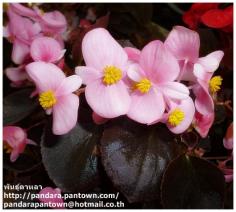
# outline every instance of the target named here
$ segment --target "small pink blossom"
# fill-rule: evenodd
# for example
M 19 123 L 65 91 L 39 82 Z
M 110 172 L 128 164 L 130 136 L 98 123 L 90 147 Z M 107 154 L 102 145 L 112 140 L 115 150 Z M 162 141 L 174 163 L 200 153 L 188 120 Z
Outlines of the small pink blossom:
M 21 153 L 23 153 L 27 144 L 36 145 L 37 145 L 36 143 L 31 140 L 27 138 L 27 136 L 26 132 L 22 128 L 15 126 L 7 126 L 3 127 L 3 135 L 4 149 L 6 149 L 7 153 L 10 153 L 10 158 L 11 162 L 15 162 Z
M 75 91 L 81 86 L 82 80 L 76 75 L 66 77 L 62 70 L 55 65 L 51 63 L 39 62 L 34 62 L 26 65 L 26 70 L 31 79 L 33 80 L 36 85 L 39 96 L 39 101 L 41 106 L 45 109 L 47 114 L 53 113 L 53 134 L 60 135 L 68 133 L 76 124 L 77 120 L 79 103 L 79 98 L 75 94 L 71 93 Z
M 112 118 L 124 115 L 128 112 L 130 104 L 130 98 L 128 90 L 126 84 L 122 81 L 126 74 L 126 67 L 128 63 L 128 59 L 127 55 L 123 49 L 115 40 L 109 33 L 108 31 L 102 28 L 98 28 L 90 31 L 86 34 L 82 42 L 82 51 L 86 66 L 82 66 L 76 67 L 76 72 L 83 80 L 83 84 L 87 85 L 86 86 L 85 91 L 85 96 L 88 103 L 95 113 L 102 117 L 107 118 Z
M 182 133 L 189 128 L 193 120 L 195 112 L 195 107 L 192 99 L 189 96 L 189 98 L 179 101 L 180 102 L 169 101 L 168 108 L 168 113 L 163 116 L 163 119 L 170 131 L 176 134 L 178 134 Z
M 164 44 L 178 60 L 180 64 L 181 68 L 180 74 L 179 76 L 179 80 L 183 80 L 196 82 L 196 78 L 193 74 L 193 68 L 195 64 L 201 65 L 205 72 L 209 72 L 211 73 L 215 71 L 218 67 L 221 60 L 224 54 L 222 51 L 216 51 L 211 53 L 204 57 L 199 58 L 200 41 L 199 34 L 196 32 L 187 28 L 180 26 L 175 26 L 169 34 Z
M 161 41 L 152 41 L 142 49 L 138 57 L 139 52 L 132 49 L 129 54 L 134 63 L 130 65 L 127 73 L 130 80 L 133 85 L 131 88 L 131 103 L 130 108 L 127 114 L 128 117 L 138 122 L 145 124 L 150 124 L 157 120 L 161 118 L 164 113 L 166 107 L 164 98 L 167 97 L 173 99 L 184 99 L 188 98 L 189 94 L 188 88 L 184 85 L 180 83 L 174 81 L 177 77 L 179 73 L 179 66 L 177 61 L 172 55 L 165 47 Z M 138 64 L 134 61 L 138 59 Z
M 45 203 L 50 203 L 56 206 L 54 207 L 52 208 L 54 209 L 65 209 L 64 204 L 64 202 L 61 194 L 61 190 L 58 188 L 52 189 L 54 188 L 48 187 L 44 187 L 39 193 L 39 197 L 40 195 L 39 201 Z

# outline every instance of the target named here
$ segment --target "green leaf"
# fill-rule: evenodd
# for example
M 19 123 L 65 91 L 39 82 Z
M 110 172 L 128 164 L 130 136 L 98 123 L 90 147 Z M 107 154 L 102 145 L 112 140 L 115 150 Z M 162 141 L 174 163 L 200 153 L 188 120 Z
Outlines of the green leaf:
M 30 94 L 31 94 L 33 90 L 31 89 L 24 89 L 13 93 L 8 96 L 5 97 L 3 101 L 3 125 L 8 125 L 13 124 L 23 119 L 29 115 L 35 110 L 38 105 L 38 102 L 34 99 L 30 98 Z
M 79 122 L 68 134 L 59 136 L 53 135 L 51 131 L 51 126 L 50 124 L 46 126 L 44 133 L 42 137 L 41 148 L 42 160 L 47 172 L 49 176 L 56 185 L 58 187 L 64 192 L 81 192 L 85 191 L 98 184 L 98 168 L 97 170 L 98 160 L 97 155 L 93 153 L 96 147 L 96 144 L 100 137 L 101 131 L 97 126 L 91 123 L 83 123 Z
M 110 122 L 104 132 L 101 141 L 102 161 L 108 175 L 116 187 L 125 195 L 129 202 L 150 201 L 158 198 L 161 178 L 164 170 L 170 161 L 186 150 L 184 146 L 176 141 L 174 136 L 166 127 L 158 125 L 156 126 L 144 126 L 122 118 L 121 120 Z
M 161 193 L 162 201 L 164 208 L 173 209 L 219 209 L 223 207 L 225 184 L 224 177 L 222 173 L 216 166 L 205 160 L 195 157 L 184 155 L 182 155 L 172 162 L 170 164 L 166 170 L 163 177 L 161 188 Z

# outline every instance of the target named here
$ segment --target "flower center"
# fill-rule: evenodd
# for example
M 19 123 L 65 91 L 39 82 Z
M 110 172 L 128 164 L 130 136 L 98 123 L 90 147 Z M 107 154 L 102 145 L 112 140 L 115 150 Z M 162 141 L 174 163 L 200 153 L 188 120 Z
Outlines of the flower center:
M 114 66 L 107 66 L 104 68 L 104 72 L 103 83 L 106 85 L 111 85 L 117 83 L 122 77 L 122 71 L 118 68 Z
M 183 120 L 185 116 L 184 112 L 180 109 L 177 109 L 173 110 L 170 114 L 168 118 L 168 122 L 171 126 L 175 127 L 180 124 Z
M 143 79 L 139 82 L 135 84 L 135 88 L 137 89 L 142 93 L 147 93 L 150 89 L 152 85 L 150 81 L 151 80 L 149 80 L 146 78 Z
M 4 142 L 3 147 L 4 150 L 6 150 L 6 153 L 11 153 L 13 149 L 9 144 Z
M 49 90 L 49 91 L 44 92 L 40 94 L 39 98 L 39 102 L 41 106 L 45 109 L 49 109 L 50 108 L 54 105 L 56 104 L 57 100 L 53 92 L 54 91 Z
M 220 90 L 220 86 L 222 85 L 222 80 L 223 80 L 221 76 L 215 76 L 210 80 L 209 84 L 210 90 L 212 93 L 215 93 Z

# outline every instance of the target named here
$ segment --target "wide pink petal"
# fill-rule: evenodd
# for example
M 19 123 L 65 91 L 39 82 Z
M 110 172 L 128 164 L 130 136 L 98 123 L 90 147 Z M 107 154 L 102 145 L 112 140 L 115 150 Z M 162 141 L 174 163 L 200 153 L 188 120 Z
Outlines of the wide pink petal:
M 124 49 L 128 56 L 128 59 L 133 61 L 138 62 L 140 57 L 141 51 L 135 48 L 129 47 L 125 47 Z
M 55 91 L 57 88 L 65 78 L 65 74 L 63 73 L 61 69 L 60 69 L 55 65 L 51 63 L 39 62 L 34 62 L 32 63 L 31 63 L 26 66 L 26 70 L 31 79 L 33 80 L 37 87 L 39 91 L 39 93 L 45 91 L 51 90 Z
M 131 95 L 131 103 L 129 111 L 127 114 L 128 117 L 140 123 L 146 124 L 150 124 L 157 120 L 161 118 L 164 112 L 165 108 L 165 104 L 161 92 L 155 91 L 154 89 L 150 89 L 149 93 L 143 94 L 142 94 L 138 91 L 133 92 Z
M 39 37 L 32 42 L 30 49 L 30 54 L 34 61 L 40 61 L 49 62 L 53 63 L 58 61 L 61 57 L 62 55 L 62 51 L 64 52 L 61 48 L 60 44 L 54 39 L 49 37 Z
M 82 83 L 82 79 L 78 76 L 77 75 L 74 75 L 70 76 L 66 78 L 62 81 L 60 85 L 57 89 L 55 93 L 56 96 L 61 96 L 69 94 L 75 91 L 80 87 Z
M 8 78 L 9 79 L 13 82 L 17 82 L 25 80 L 29 77 L 28 76 L 25 70 L 25 67 L 23 66 L 20 66 L 16 67 L 10 67 L 5 70 L 6 75 Z
M 118 83 L 108 86 L 104 85 L 100 79 L 88 84 L 85 90 L 85 93 L 86 99 L 88 103 L 93 110 L 95 112 L 100 116 L 104 117 L 105 118 L 114 118 L 119 116 L 124 115 L 128 112 L 130 104 L 130 98 L 127 87 L 124 83 L 125 82 L 119 81 Z
M 21 42 L 17 39 L 16 38 L 13 44 L 12 57 L 12 61 L 16 64 L 22 64 L 29 54 L 29 46 L 22 42 Z
M 161 89 L 161 90 L 164 95 L 173 99 L 185 99 L 189 97 L 189 90 L 184 84 L 176 82 L 169 82 L 167 83 L 166 83 L 159 85 L 159 89 Z
M 106 29 L 101 28 L 97 28 L 88 32 L 85 36 L 82 42 L 82 51 L 85 62 L 87 66 L 95 68 L 101 71 L 106 67 L 104 66 L 110 66 L 112 65 L 117 67 L 121 69 L 124 67 L 128 59 L 128 57 L 126 53 L 122 47 L 120 45 L 110 34 Z
M 195 107 L 193 102 L 191 98 L 190 97 L 186 99 L 181 101 L 181 103 L 168 113 L 170 114 L 174 109 L 178 108 L 184 112 L 185 116 L 184 115 L 184 120 L 178 125 L 174 127 L 167 123 L 167 126 L 173 133 L 178 134 L 182 133 L 186 130 L 188 129 L 188 128 L 191 124 L 193 120 L 195 112 Z
M 214 113 L 214 103 L 212 98 L 210 94 L 209 93 L 208 89 L 208 85 L 207 83 L 200 80 L 198 80 L 199 84 L 199 86 L 196 86 L 193 90 L 196 97 L 195 100 L 195 104 L 196 110 L 200 113 L 204 115 L 206 115 L 210 113 Z
M 55 203 L 56 205 L 55 209 L 62 209 L 64 208 L 64 204 L 63 204 L 64 202 L 62 198 L 59 198 L 61 194 L 61 190 L 58 188 L 54 189 L 50 187 L 46 187 L 42 189 L 39 193 L 39 198 L 40 202 L 47 203 L 52 202 L 50 203 Z M 49 198 L 46 198 L 47 195 Z M 53 198 L 50 198 L 51 196 Z
M 67 133 L 74 128 L 77 122 L 78 113 L 79 103 L 79 97 L 74 94 L 70 94 L 68 95 L 59 97 L 57 100 L 57 103 L 54 105 L 53 110 L 53 133 L 56 135 L 62 135 Z
M 142 49 L 140 57 L 140 65 L 142 69 L 143 69 L 147 76 L 152 82 L 161 83 L 175 80 L 177 77 L 179 73 L 179 65 L 177 61 L 174 57 L 165 47 L 162 42 L 157 40 L 158 41 L 153 41 L 148 44 Z
M 93 68 L 85 66 L 79 66 L 75 68 L 75 73 L 82 78 L 82 83 L 86 85 L 89 83 L 91 83 L 96 80 L 102 77 L 102 73 Z
M 180 26 L 175 26 L 171 31 L 165 41 L 165 45 L 172 53 L 177 59 L 182 60 L 187 60 L 193 62 L 194 62 L 198 59 L 199 53 L 200 43 L 200 39 L 198 33 L 194 31 L 184 27 Z
M 222 51 L 215 51 L 211 53 L 204 57 L 199 58 L 197 62 L 197 63 L 201 64 L 204 68 L 205 71 L 208 72 L 213 72 L 217 70 L 222 59 L 224 55 L 224 52 Z

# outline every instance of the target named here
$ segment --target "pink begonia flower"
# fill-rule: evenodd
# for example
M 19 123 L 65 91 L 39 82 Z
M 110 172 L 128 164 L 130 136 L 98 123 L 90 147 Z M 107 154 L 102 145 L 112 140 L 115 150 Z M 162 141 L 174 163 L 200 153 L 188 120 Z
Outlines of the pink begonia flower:
M 177 77 L 179 73 L 179 66 L 177 61 L 172 55 L 165 47 L 161 41 L 153 41 L 146 45 L 143 49 L 140 54 L 138 63 L 134 63 L 129 66 L 127 74 L 129 78 L 133 84 L 131 94 L 131 103 L 130 108 L 127 114 L 128 117 L 138 122 L 145 124 L 150 124 L 157 120 L 161 118 L 165 110 L 165 104 L 164 97 L 168 97 L 172 99 L 184 99 L 188 98 L 189 94 L 189 90 L 186 86 L 182 84 L 177 82 L 173 82 Z M 133 56 L 129 59 L 132 60 Z
M 15 162 L 21 153 L 23 153 L 25 148 L 27 144 L 36 145 L 37 145 L 36 143 L 31 140 L 27 138 L 27 134 L 26 133 L 22 128 L 15 126 L 7 126 L 3 127 L 3 135 L 4 149 L 6 149 L 6 153 L 10 153 L 10 158 L 11 162 Z
M 210 113 L 210 114 L 203 115 L 200 113 L 196 111 L 195 114 L 194 120 L 193 121 L 193 125 L 195 129 L 200 135 L 203 138 L 205 138 L 207 135 L 209 131 L 209 130 L 212 125 L 214 121 L 214 113 Z
M 60 44 L 54 39 L 50 37 L 39 37 L 41 38 L 36 38 L 32 43 L 30 48 L 30 52 L 31 56 L 34 61 L 41 61 L 55 63 L 59 61 L 64 55 L 65 51 L 65 49 L 62 49 Z
M 164 44 L 172 53 L 178 60 L 181 66 L 181 72 L 180 70 L 179 80 L 196 81 L 196 77 L 193 74 L 193 67 L 195 63 L 204 67 L 205 72 L 213 72 L 217 69 L 222 58 L 224 54 L 222 51 L 216 51 L 211 53 L 204 57 L 199 58 L 200 41 L 199 34 L 196 32 L 187 28 L 180 26 L 175 26 L 169 34 L 167 38 L 164 43 Z
M 39 94 L 39 101 L 41 106 L 45 109 L 47 114 L 53 113 L 53 134 L 60 135 L 68 133 L 76 124 L 77 120 L 79 103 L 79 98 L 75 94 L 71 93 L 75 91 L 81 86 L 82 80 L 76 75 L 66 77 L 62 70 L 55 65 L 51 63 L 39 62 L 34 62 L 26 65 L 26 70 L 29 76 L 35 83 Z
M 226 149 L 231 150 L 233 149 L 233 123 L 231 123 L 227 130 L 226 134 L 223 140 L 223 144 Z
M 64 202 L 61 194 L 61 190 L 58 188 L 52 189 L 54 188 L 48 187 L 44 187 L 39 193 L 39 201 L 45 203 L 50 203 L 52 208 L 57 209 L 65 209 L 64 204 Z M 53 207 L 54 206 L 56 207 Z
M 124 115 L 128 112 L 130 104 L 130 96 L 126 84 L 122 81 L 126 74 L 126 67 L 128 64 L 128 59 L 127 55 L 124 50 L 115 40 L 109 33 L 108 31 L 102 28 L 98 28 L 90 31 L 86 34 L 82 42 L 82 51 L 86 66 L 82 66 L 76 67 L 76 73 L 82 78 L 83 82 L 86 86 L 85 91 L 85 96 L 88 103 L 95 113 L 102 117 L 107 118 L 114 118 L 119 116 Z
M 3 36 L 8 38 L 13 44 L 12 59 L 14 63 L 18 64 L 22 64 L 29 54 L 29 47 L 32 41 L 37 37 L 41 36 L 41 32 L 40 34 L 41 29 L 38 23 L 34 23 L 30 20 L 28 18 L 22 17 L 15 13 L 12 9 L 11 3 L 7 11 L 9 22 L 7 26 L 3 28 Z
M 173 101 L 169 101 L 168 107 L 168 113 L 163 116 L 163 119 L 170 131 L 176 134 L 178 134 L 182 133 L 189 128 L 193 120 L 195 112 L 195 107 L 192 99 L 189 96 L 189 98 L 182 100 L 178 103 L 177 103 Z
M 14 87 L 17 87 L 22 85 L 24 81 L 28 79 L 28 76 L 26 72 L 25 71 L 25 65 L 21 65 L 17 67 L 12 67 L 6 68 L 5 73 L 9 80 L 11 80 L 12 84 L 10 84 Z

